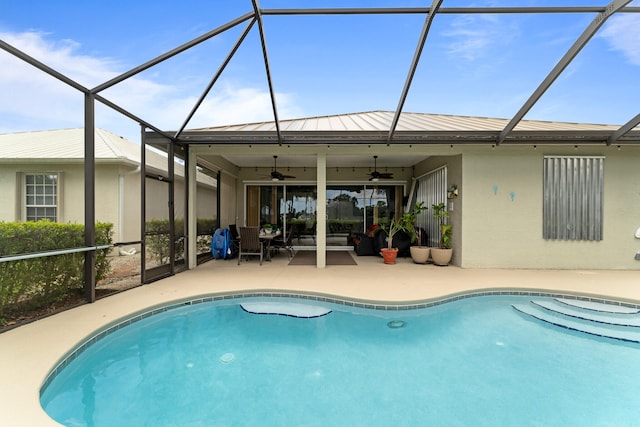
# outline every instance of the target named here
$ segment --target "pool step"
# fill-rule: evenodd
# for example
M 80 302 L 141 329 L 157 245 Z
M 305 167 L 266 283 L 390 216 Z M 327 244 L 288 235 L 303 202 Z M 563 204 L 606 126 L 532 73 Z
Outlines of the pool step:
M 554 298 L 554 301 L 570 306 L 592 311 L 611 313 L 622 314 L 636 314 L 640 313 L 640 309 L 611 304 L 605 304 L 596 302 L 581 300 L 562 298 Z
M 559 313 L 566 316 L 598 323 L 613 325 L 633 327 L 640 327 L 640 316 L 633 315 L 634 313 L 629 314 L 617 312 L 605 311 L 597 309 L 587 309 L 566 304 L 560 301 L 552 300 L 533 300 L 530 302 L 534 305 L 555 313 Z M 605 307 L 606 304 L 599 304 Z M 590 303 L 594 305 L 599 303 Z
M 567 329 L 598 336 L 631 342 L 640 343 L 640 317 L 637 313 L 615 312 L 610 311 L 606 304 L 592 305 L 597 303 L 591 303 L 589 308 L 567 305 L 563 301 L 551 300 L 534 300 L 526 304 L 513 304 L 512 307 L 519 312 L 544 322 Z
M 249 313 L 256 314 L 265 314 L 278 315 L 301 318 L 312 318 L 321 317 L 331 313 L 331 309 L 324 307 L 297 303 L 285 302 L 247 302 L 239 304 L 242 309 Z

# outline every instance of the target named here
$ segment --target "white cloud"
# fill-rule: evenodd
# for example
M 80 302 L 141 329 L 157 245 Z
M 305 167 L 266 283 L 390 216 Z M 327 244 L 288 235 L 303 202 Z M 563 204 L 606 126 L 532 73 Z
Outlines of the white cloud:
M 54 41 L 47 39 L 47 34 L 39 32 L 25 32 L 21 33 L 0 33 L 0 38 L 46 65 L 86 86 L 96 85 L 117 75 L 116 67 L 118 66 L 117 62 L 107 58 L 95 58 L 77 53 L 80 47 L 80 43 L 70 40 Z
M 225 85 L 204 102 L 201 108 L 188 126 L 193 127 L 202 127 L 223 125 L 228 124 L 267 121 L 273 121 L 273 110 L 270 96 L 268 92 L 252 88 L 242 88 L 238 89 L 229 84 Z M 295 117 L 299 117 L 303 114 L 293 103 L 293 97 L 287 94 L 277 94 L 277 103 L 279 119 Z
M 599 36 L 605 39 L 613 50 L 621 52 L 631 64 L 640 65 L 640 14 L 624 14 L 617 16 L 612 16 Z
M 506 28 L 504 23 L 502 23 L 498 17 L 490 15 L 466 15 L 455 19 L 452 23 L 451 28 L 443 33 L 444 36 L 453 40 L 448 43 L 448 53 L 453 56 L 460 57 L 470 62 L 475 60 L 485 55 L 487 50 L 492 47 L 497 43 L 501 43 L 513 37 L 513 29 Z
M 0 97 L 0 132 L 5 132 L 83 126 L 83 97 L 81 93 L 5 52 L 0 51 L 0 93 L 8 95 Z M 135 115 L 162 129 L 173 130 L 180 126 L 195 103 L 201 88 L 193 89 L 186 95 L 184 89 L 173 83 L 166 83 L 155 80 L 163 74 L 152 72 L 153 80 L 141 74 L 133 77 L 104 91 L 101 95 Z M 109 58 L 97 58 L 77 53 L 81 45 L 72 41 L 50 41 L 44 33 L 26 32 L 22 33 L 0 33 L 0 38 L 43 63 L 89 88 L 94 87 L 122 73 L 120 63 Z M 245 87 L 239 84 L 228 81 L 223 84 L 217 83 L 207 101 L 200 108 L 187 127 L 203 127 L 227 124 L 274 120 L 268 89 Z M 96 121 L 97 125 L 129 138 L 138 139 L 138 132 L 128 119 L 123 121 L 121 115 L 98 105 Z M 301 113 L 294 104 L 292 95 L 277 94 L 279 118 L 292 117 Z

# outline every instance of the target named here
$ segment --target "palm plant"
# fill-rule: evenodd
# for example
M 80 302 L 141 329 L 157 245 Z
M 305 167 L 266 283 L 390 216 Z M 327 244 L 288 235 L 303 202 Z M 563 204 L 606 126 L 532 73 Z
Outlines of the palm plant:
M 393 217 L 388 225 L 381 225 L 381 229 L 386 232 L 387 236 L 387 249 L 393 249 L 393 238 L 396 234 L 404 229 L 404 227 L 401 219 L 397 220 Z
M 424 204 L 424 202 L 418 202 L 413 205 L 412 211 L 403 213 L 401 218 L 401 222 L 403 226 L 403 230 L 409 234 L 412 243 L 417 241 L 419 246 L 421 242 L 421 238 L 420 233 L 416 228 L 417 217 L 424 211 L 428 209 Z
M 398 232 L 403 231 L 407 233 L 410 236 L 411 242 L 415 242 L 418 238 L 417 231 L 415 225 L 417 220 L 417 216 L 422 212 L 427 209 L 423 202 L 418 202 L 413 207 L 412 211 L 403 213 L 399 219 L 392 218 L 388 226 L 382 226 L 382 228 L 387 234 L 387 248 L 392 249 L 393 238 Z
M 444 202 L 439 203 L 431 205 L 434 211 L 433 216 L 437 219 L 439 223 L 440 233 L 440 248 L 449 249 L 451 248 L 451 244 L 452 226 L 448 224 L 449 215 L 445 208 L 446 206 Z

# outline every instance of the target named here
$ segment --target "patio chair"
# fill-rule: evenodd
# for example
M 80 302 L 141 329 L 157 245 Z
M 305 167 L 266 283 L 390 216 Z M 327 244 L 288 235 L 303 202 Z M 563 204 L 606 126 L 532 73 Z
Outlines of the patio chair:
M 294 228 L 292 225 L 287 231 L 286 238 L 283 236 L 274 239 L 271 243 L 271 247 L 279 251 L 281 248 L 287 251 L 288 258 L 291 259 L 293 256 L 293 247 L 292 243 L 294 232 Z
M 262 265 L 263 255 L 263 246 L 262 242 L 259 238 L 259 227 L 240 227 L 239 232 L 238 266 L 240 265 L 242 256 L 259 256 L 260 260 L 260 265 Z

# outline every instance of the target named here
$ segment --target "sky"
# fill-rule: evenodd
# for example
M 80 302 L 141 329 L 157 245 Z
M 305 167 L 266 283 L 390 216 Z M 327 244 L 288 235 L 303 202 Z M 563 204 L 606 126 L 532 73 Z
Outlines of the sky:
M 264 31 L 279 119 L 341 114 L 397 108 L 424 21 L 424 15 L 264 16 Z M 510 118 L 516 113 L 596 15 L 584 14 L 511 14 L 484 15 L 436 14 L 403 109 L 407 112 Z M 69 0 L 0 0 L 0 39 L 90 89 L 253 10 L 251 0 L 124 1 L 96 2 Z M 524 118 L 527 119 L 623 125 L 640 112 L 640 13 L 622 13 L 610 18 Z M 247 21 L 220 34 L 99 94 L 162 130 L 178 130 L 244 30 Z M 84 114 L 82 94 L 0 49 L 0 133 L 82 127 Z M 258 29 L 255 24 L 186 128 L 193 128 L 274 120 Z M 374 0 L 261 0 L 262 9 L 308 7 L 426 7 L 430 1 Z M 96 125 L 135 141 L 139 140 L 140 126 L 97 102 Z M 442 8 L 473 6 L 558 6 L 556 0 L 443 0 Z M 565 0 L 562 6 L 604 6 L 607 0 Z M 629 6 L 640 6 L 640 0 L 634 0 Z

